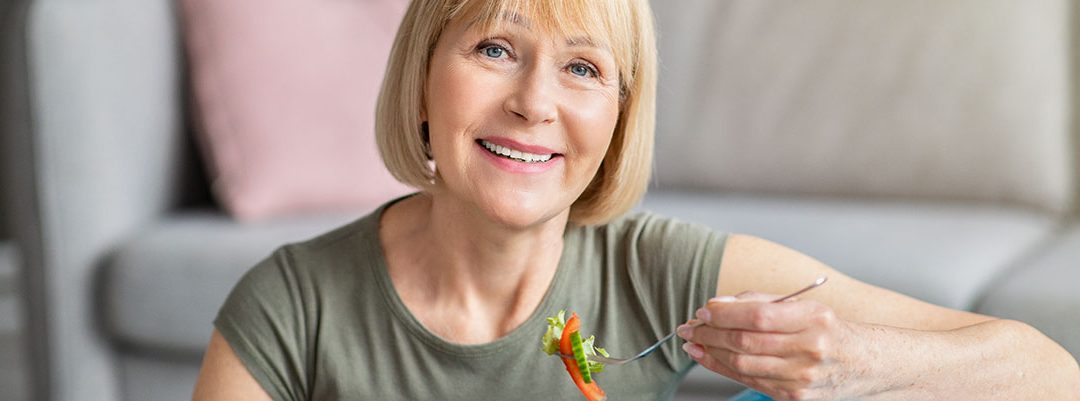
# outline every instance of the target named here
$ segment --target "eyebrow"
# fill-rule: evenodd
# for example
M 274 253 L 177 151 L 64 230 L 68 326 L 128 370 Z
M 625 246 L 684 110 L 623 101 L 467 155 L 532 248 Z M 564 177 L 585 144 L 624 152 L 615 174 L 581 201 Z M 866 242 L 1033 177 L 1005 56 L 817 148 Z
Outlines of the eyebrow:
M 610 47 L 600 45 L 590 37 L 586 36 L 578 36 L 576 37 L 568 38 L 566 42 L 567 45 L 573 47 L 588 47 L 610 51 Z M 531 30 L 531 25 L 526 17 L 514 12 L 503 12 L 500 18 L 515 25 L 523 26 L 527 30 Z M 478 22 L 476 19 L 468 24 L 468 27 L 470 27 Z
M 592 38 L 584 36 L 577 36 L 579 37 L 568 38 L 566 44 L 572 47 L 591 47 L 599 49 L 607 49 L 607 46 L 602 46 L 596 43 Z

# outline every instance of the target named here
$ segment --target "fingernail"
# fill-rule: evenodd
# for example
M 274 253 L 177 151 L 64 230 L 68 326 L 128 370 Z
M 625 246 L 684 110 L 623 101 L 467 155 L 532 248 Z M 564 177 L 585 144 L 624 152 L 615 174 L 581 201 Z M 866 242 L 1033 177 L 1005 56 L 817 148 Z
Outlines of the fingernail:
M 710 299 L 708 302 L 720 302 L 724 303 L 729 302 L 733 302 L 737 301 L 737 298 L 732 296 L 718 296 Z
M 695 316 L 699 319 L 705 321 L 710 321 L 710 316 L 711 318 L 710 312 L 705 308 L 701 308 L 696 311 Z
M 690 343 L 685 343 L 682 347 L 684 351 L 694 358 L 700 358 L 704 355 L 704 351 L 702 350 L 700 346 Z
M 692 328 L 687 324 L 682 324 L 684 325 L 680 325 L 677 329 L 678 336 L 686 340 L 690 339 L 691 330 Z

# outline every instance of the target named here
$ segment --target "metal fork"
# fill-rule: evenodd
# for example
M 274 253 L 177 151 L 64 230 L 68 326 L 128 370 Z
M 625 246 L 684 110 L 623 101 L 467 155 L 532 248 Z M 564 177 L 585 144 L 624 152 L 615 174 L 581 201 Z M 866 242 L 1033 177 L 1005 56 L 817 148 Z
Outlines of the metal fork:
M 588 356 L 590 360 L 606 364 L 617 365 L 625 364 L 642 358 L 652 353 L 664 343 L 670 340 L 676 336 L 677 331 L 673 331 L 653 344 L 634 356 L 629 358 L 620 358 L 606 357 L 599 355 Z M 773 303 L 777 303 L 785 301 L 821 285 L 825 283 L 829 278 L 822 276 L 809 285 L 787 295 L 771 301 Z M 701 321 L 692 322 L 690 327 L 696 327 L 705 323 Z M 563 357 L 573 358 L 573 356 L 562 354 Z

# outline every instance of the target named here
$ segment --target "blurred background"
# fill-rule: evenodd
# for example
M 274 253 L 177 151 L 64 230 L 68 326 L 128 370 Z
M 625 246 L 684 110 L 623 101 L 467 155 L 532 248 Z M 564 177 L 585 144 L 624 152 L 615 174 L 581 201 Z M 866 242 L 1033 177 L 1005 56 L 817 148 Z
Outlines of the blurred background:
M 13 201 L 12 193 L 15 189 L 11 179 L 16 167 L 11 163 L 7 163 L 6 150 L 0 153 L 0 170 L 4 171 L 0 176 L 0 390 L 0 400 L 11 401 L 30 401 L 30 381 L 27 350 L 25 310 L 23 283 L 20 281 L 22 265 L 18 259 L 17 250 L 13 240 L 12 219 L 10 214 L 15 212 L 8 202 Z M 11 33 L 6 27 L 12 24 L 16 2 L 11 0 L 0 0 L 0 28 L 0 40 L 4 49 L 14 40 L 8 37 Z M 0 112 L 0 146 L 7 147 L 11 136 L 6 122 L 11 116 L 5 112 Z M 10 54 L 0 54 L 0 62 L 5 65 L 14 61 Z M 5 80 L 0 85 L 0 93 L 6 93 L 10 87 Z M 0 104 L 7 104 L 8 95 L 0 94 Z M 0 109 L 7 110 L 7 106 L 0 106 Z
M 407 190 L 389 178 L 375 152 L 372 132 L 374 100 L 394 32 L 406 3 L 400 0 L 3 0 L 0 4 L 0 384 L 0 401 L 188 400 L 215 312 L 239 276 L 278 245 L 307 238 L 357 217 Z M 1080 356 L 1080 225 L 1077 221 L 1078 159 L 1076 2 L 1066 0 L 654 0 L 661 60 L 654 183 L 641 207 L 726 231 L 754 234 L 791 246 L 859 279 L 946 306 L 1026 321 Z M 741 386 L 695 369 L 678 392 L 677 401 L 719 399 Z

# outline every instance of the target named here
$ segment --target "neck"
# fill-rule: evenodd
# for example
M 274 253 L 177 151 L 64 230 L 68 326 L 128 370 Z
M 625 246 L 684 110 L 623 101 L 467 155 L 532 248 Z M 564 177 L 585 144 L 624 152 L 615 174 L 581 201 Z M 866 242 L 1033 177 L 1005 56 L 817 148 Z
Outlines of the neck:
M 385 228 L 384 249 L 388 250 L 391 278 L 396 288 L 410 310 L 436 333 L 465 342 L 481 342 L 498 338 L 523 322 L 535 310 L 554 277 L 562 251 L 567 213 L 532 227 L 506 227 L 479 216 L 478 212 L 436 195 L 421 194 L 402 201 L 388 209 L 383 221 Z M 454 315 L 467 322 L 476 317 L 488 323 L 488 327 L 471 326 L 471 334 L 461 335 L 461 328 L 443 320 Z M 442 331 L 438 325 L 448 326 Z M 391 256 L 394 249 L 401 250 Z

